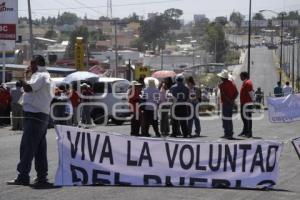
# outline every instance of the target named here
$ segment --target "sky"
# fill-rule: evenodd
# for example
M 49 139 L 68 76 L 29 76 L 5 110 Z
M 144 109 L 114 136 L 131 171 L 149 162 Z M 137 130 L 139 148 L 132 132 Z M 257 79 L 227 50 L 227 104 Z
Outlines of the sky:
M 182 18 L 186 22 L 193 19 L 194 14 L 204 14 L 211 20 L 218 16 L 225 16 L 229 17 L 233 11 L 238 11 L 247 17 L 249 10 L 249 4 L 250 0 L 112 0 L 112 17 L 126 17 L 130 15 L 134 12 L 146 18 L 148 13 L 161 12 L 169 8 L 177 8 L 183 10 L 183 14 Z M 80 17 L 86 16 L 92 19 L 97 19 L 101 16 L 107 16 L 107 0 L 31 0 L 32 14 L 32 18 L 38 18 L 52 16 L 57 16 L 59 13 L 68 12 L 76 13 Z M 300 10 L 300 0 L 252 0 L 252 13 L 255 13 L 263 9 L 270 9 L 278 12 L 285 11 Z M 19 16 L 28 16 L 27 5 L 27 0 L 19 0 Z M 271 17 L 272 13 L 264 13 L 265 17 Z

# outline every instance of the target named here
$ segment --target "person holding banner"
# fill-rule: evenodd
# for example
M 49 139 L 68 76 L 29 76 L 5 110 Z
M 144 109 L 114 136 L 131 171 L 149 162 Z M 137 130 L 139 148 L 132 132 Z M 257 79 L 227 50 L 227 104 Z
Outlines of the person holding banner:
M 241 112 L 241 116 L 243 123 L 243 129 L 239 136 L 244 136 L 250 138 L 252 137 L 252 105 L 254 101 L 254 95 L 253 84 L 251 80 L 250 81 L 248 72 L 245 71 L 240 73 L 240 78 L 243 82 L 242 86 L 241 87 L 240 94 Z
M 37 172 L 37 177 L 34 181 L 33 186 L 39 187 L 40 186 L 51 186 L 47 178 L 48 172 L 47 149 L 47 144 L 46 137 L 48 124 L 49 120 L 50 106 L 53 97 L 53 93 L 50 75 L 46 70 L 44 58 L 40 55 L 33 58 L 30 65 L 26 71 L 26 75 L 31 74 L 31 77 L 29 81 L 22 81 L 22 85 L 24 90 L 23 103 L 23 133 L 20 146 L 20 161 L 17 167 L 18 175 L 16 179 L 7 182 L 8 185 L 30 185 L 30 178 L 29 174 L 31 170 L 32 161 L 35 159 L 35 168 Z
M 224 70 L 216 76 L 220 77 L 222 82 L 219 85 L 220 92 L 221 96 L 222 108 L 222 123 L 223 121 L 224 134 L 223 138 L 230 139 L 228 140 L 233 139 L 233 129 L 232 116 L 233 112 L 234 102 L 238 95 L 238 92 L 236 87 L 233 81 L 229 80 L 229 74 L 227 70 Z

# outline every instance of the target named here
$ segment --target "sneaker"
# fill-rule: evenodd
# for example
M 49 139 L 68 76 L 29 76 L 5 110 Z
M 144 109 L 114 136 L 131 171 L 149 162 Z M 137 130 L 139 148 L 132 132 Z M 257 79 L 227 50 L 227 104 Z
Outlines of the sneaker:
M 6 182 L 7 185 L 20 185 L 27 186 L 31 183 L 30 182 L 29 180 L 24 180 L 20 178 L 17 178 Z

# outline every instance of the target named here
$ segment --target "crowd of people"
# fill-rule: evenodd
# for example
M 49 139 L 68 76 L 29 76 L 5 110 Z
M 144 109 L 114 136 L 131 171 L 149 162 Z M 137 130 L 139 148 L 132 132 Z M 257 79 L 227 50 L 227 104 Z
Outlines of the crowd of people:
M 128 98 L 133 114 L 131 121 L 131 135 L 136 136 L 142 136 L 149 137 L 149 127 L 152 125 L 156 137 L 167 136 L 174 137 L 183 136 L 184 138 L 195 137 L 199 137 L 201 132 L 201 125 L 199 117 L 199 111 L 203 101 L 201 92 L 201 88 L 197 87 L 192 76 L 187 78 L 180 74 L 175 77 L 174 85 L 168 78 L 164 80 L 157 86 L 154 80 L 149 79 L 143 84 L 134 80 L 128 92 Z M 218 74 L 220 81 L 219 87 L 221 100 L 222 112 L 222 117 L 224 132 L 223 138 L 229 139 L 233 139 L 233 131 L 232 116 L 237 96 L 240 94 L 241 116 L 244 126 L 242 131 L 238 136 L 252 137 L 252 127 L 251 112 L 254 102 L 262 102 L 263 94 L 261 90 L 254 92 L 252 83 L 247 72 L 241 72 L 240 77 L 243 82 L 241 89 L 239 93 L 227 70 L 224 70 Z

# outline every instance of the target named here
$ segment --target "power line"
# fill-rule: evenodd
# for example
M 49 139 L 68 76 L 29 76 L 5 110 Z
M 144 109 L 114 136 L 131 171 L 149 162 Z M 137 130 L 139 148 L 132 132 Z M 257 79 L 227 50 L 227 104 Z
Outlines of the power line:
M 97 14 L 101 13 L 102 15 L 104 14 L 99 11 L 93 8 L 96 8 L 94 7 L 90 7 L 88 9 L 97 13 Z M 86 7 L 88 7 L 87 5 L 83 3 L 78 0 L 74 0 L 76 3 Z
M 53 8 L 35 9 L 33 10 L 38 11 L 44 11 L 55 10 L 62 9 L 75 10 L 86 9 L 90 9 L 94 11 L 95 12 L 99 12 L 94 9 L 96 8 L 100 8 L 107 7 L 107 5 L 89 6 L 86 5 L 76 0 L 73 1 L 75 1 L 83 7 L 75 7 Z M 143 5 L 160 4 L 172 2 L 183 1 L 185 0 L 165 0 L 163 1 L 159 1 L 145 2 L 141 3 L 141 2 L 134 3 L 122 4 L 118 4 L 112 6 L 114 7 L 119 7 L 134 6 Z M 25 10 L 18 10 L 21 11 L 27 11 Z

